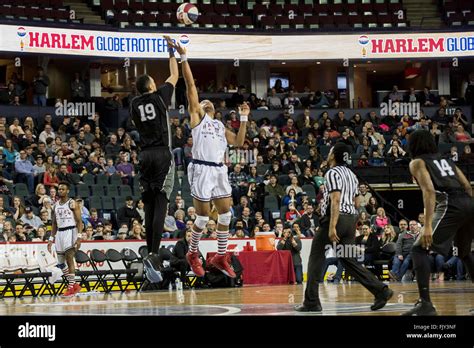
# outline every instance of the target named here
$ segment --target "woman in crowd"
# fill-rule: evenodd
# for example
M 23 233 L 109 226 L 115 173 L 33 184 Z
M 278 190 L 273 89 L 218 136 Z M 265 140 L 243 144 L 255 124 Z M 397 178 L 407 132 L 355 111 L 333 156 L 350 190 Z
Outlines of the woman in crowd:
M 386 216 L 386 214 L 384 208 L 380 207 L 378 209 L 377 207 L 376 215 L 371 218 L 372 225 L 374 226 L 376 230 L 375 232 L 377 235 L 381 234 L 385 226 L 391 224 L 390 218 Z
M 364 225 L 370 225 L 370 217 L 367 213 L 366 211 L 361 211 L 359 214 L 358 221 L 357 219 L 356 227 L 358 230 Z
M 13 199 L 13 210 L 14 208 L 13 218 L 15 221 L 21 218 L 21 216 L 23 216 L 25 212 L 25 207 L 22 200 L 19 196 L 14 196 Z
M 53 166 L 50 166 L 48 170 L 45 174 L 43 180 L 43 184 L 48 188 L 54 187 L 57 188 L 59 183 L 59 179 L 56 174 L 57 171 L 56 166 L 52 165 Z
M 298 203 L 297 195 L 295 189 L 291 188 L 287 194 L 282 200 L 282 206 L 288 206 L 291 204 L 297 205 Z
M 379 241 L 377 237 L 373 234 L 369 225 L 364 224 L 361 228 L 362 234 L 356 237 L 355 241 L 356 245 L 362 246 L 364 247 L 363 252 L 364 259 L 363 261 L 364 265 L 373 265 L 373 262 L 378 259 L 380 247 Z
M 463 129 L 465 128 L 461 125 L 458 125 L 454 134 L 455 138 L 457 142 L 470 143 L 474 142 L 470 134 Z
M 31 116 L 27 116 L 24 121 L 23 125 L 23 129 L 25 132 L 28 128 L 32 133 L 34 138 L 36 138 L 38 134 L 37 135 L 37 130 L 35 126 L 33 118 Z
M 291 189 L 294 189 L 296 194 L 297 195 L 303 192 L 302 188 L 299 185 L 298 179 L 295 175 L 291 180 L 291 181 L 290 185 L 286 187 L 286 193 L 288 194 Z
M 251 165 L 250 167 L 248 179 L 250 180 L 251 179 L 255 180 L 255 182 L 257 185 L 263 183 L 263 179 L 261 176 L 257 175 L 257 169 L 255 165 Z
M 369 215 L 370 216 L 374 215 L 377 213 L 378 203 L 376 198 L 375 197 L 371 197 L 369 200 L 369 202 L 365 207 L 366 210 Z
M 39 209 L 43 204 L 43 199 L 48 198 L 46 189 L 44 185 L 40 183 L 36 186 L 35 193 L 31 198 L 30 196 L 29 202 L 32 206 L 37 208 Z

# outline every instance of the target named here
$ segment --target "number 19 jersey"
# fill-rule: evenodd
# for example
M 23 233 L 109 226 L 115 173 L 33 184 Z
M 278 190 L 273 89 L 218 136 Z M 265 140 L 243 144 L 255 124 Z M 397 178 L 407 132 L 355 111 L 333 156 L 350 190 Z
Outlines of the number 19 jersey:
M 148 93 L 135 97 L 132 101 L 130 107 L 130 111 L 132 119 L 140 135 L 140 146 L 142 150 L 146 148 L 155 147 L 171 147 L 171 134 L 167 111 L 174 89 L 173 85 L 166 82 L 163 86 L 159 87 L 157 91 L 152 93 Z

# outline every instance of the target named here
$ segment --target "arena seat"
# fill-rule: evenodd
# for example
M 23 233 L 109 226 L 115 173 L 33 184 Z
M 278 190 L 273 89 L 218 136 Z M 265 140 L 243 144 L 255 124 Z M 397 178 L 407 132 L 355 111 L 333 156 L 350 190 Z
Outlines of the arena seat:
M 101 288 L 107 293 L 111 291 L 111 287 L 107 286 L 107 280 L 111 280 L 110 279 L 109 275 L 113 275 L 111 270 L 99 270 L 97 264 L 101 263 L 105 264 L 107 260 L 107 256 L 101 251 L 97 249 L 92 249 L 90 256 L 90 263 L 94 270 L 94 275 L 97 276 L 97 280 Z

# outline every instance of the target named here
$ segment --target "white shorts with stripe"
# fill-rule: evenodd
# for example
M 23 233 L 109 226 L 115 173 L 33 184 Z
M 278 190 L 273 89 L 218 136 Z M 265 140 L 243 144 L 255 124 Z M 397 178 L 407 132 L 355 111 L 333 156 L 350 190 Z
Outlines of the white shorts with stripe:
M 56 252 L 59 254 L 63 254 L 70 249 L 74 248 L 74 245 L 78 237 L 78 231 L 76 227 L 73 227 L 73 228 L 61 231 L 58 230 L 55 236 L 55 244 Z
M 199 201 L 208 202 L 215 199 L 230 197 L 232 196 L 232 189 L 229 183 L 228 176 L 228 169 L 226 165 L 219 166 L 215 166 L 193 163 L 191 162 L 188 166 L 188 178 L 191 189 L 191 196 Z

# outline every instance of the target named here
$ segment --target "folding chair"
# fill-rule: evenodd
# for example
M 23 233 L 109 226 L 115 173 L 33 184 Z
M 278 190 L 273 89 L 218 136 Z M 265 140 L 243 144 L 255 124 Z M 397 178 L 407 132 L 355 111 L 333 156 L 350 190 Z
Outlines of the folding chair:
M 98 279 L 98 281 L 103 290 L 107 293 L 111 291 L 112 290 L 111 286 L 110 289 L 107 284 L 107 277 L 108 275 L 112 275 L 112 271 L 108 270 L 99 270 L 97 266 L 98 263 L 105 263 L 107 260 L 107 256 L 101 251 L 97 249 L 93 249 L 90 256 L 91 264 L 94 270 L 94 275 L 96 275 Z
M 95 282 L 97 283 L 92 288 L 91 286 L 89 278 L 91 276 L 96 275 L 94 271 L 88 270 L 80 270 L 76 269 L 75 274 L 80 277 L 79 286 L 84 287 L 89 291 L 94 290 L 99 286 L 99 282 Z M 77 250 L 75 254 L 75 259 L 76 263 L 78 266 L 78 268 L 82 265 L 87 263 L 88 261 L 91 265 L 92 263 L 88 255 L 84 252 L 80 250 Z
M 136 273 L 138 273 L 138 269 L 134 269 L 126 267 L 125 263 L 123 262 L 123 258 L 121 253 L 114 249 L 108 249 L 106 253 L 106 260 L 112 274 L 114 278 L 112 283 L 109 289 L 113 289 L 114 285 L 117 284 L 122 292 L 126 291 L 129 285 L 129 281 L 123 288 L 122 281 L 127 279 L 129 275 L 133 278 Z M 125 266 L 125 268 L 114 268 L 112 263 L 122 262 Z M 121 278 L 124 274 L 127 278 Z
M 58 279 L 63 279 L 62 275 L 62 271 L 57 267 L 57 261 L 50 252 L 41 251 L 37 257 L 37 261 L 41 272 L 50 272 L 53 274 L 48 279 L 54 292 L 53 295 L 57 295 L 59 292 L 57 293 L 54 285 Z M 61 282 L 59 289 L 63 284 Z
M 127 279 L 128 283 L 132 283 L 137 291 L 140 290 L 144 280 L 144 276 L 143 263 L 140 259 L 138 255 L 133 250 L 128 248 L 125 248 L 121 250 L 122 261 L 124 265 L 127 269 L 135 269 L 138 271 L 132 276 L 127 274 Z M 141 282 L 140 286 L 136 283 Z
M 24 256 L 25 262 L 25 268 L 23 268 L 24 275 L 29 277 L 25 278 L 25 290 L 26 290 L 27 285 L 30 289 L 33 297 L 40 296 L 44 294 L 47 290 L 49 295 L 55 295 L 55 291 L 54 287 L 49 280 L 49 277 L 52 277 L 52 272 L 47 271 L 42 271 L 39 263 L 36 257 L 32 255 L 28 256 L 25 252 Z M 38 284 L 38 282 L 34 280 L 39 278 L 41 278 L 40 286 L 36 293 L 35 288 L 35 284 Z M 28 283 L 26 279 L 30 280 Z M 21 297 L 24 294 L 20 294 Z
M 145 258 L 148 254 L 148 249 L 146 245 L 144 245 L 140 247 L 138 251 L 139 254 L 141 259 Z

